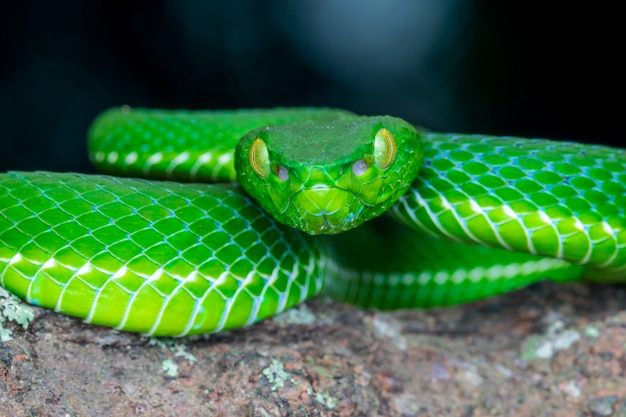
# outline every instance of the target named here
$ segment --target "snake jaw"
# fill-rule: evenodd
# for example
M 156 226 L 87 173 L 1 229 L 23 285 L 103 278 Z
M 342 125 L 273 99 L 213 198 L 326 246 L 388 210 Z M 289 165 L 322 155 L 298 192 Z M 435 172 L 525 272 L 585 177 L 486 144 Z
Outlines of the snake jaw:
M 336 234 L 355 227 L 364 206 L 360 198 L 352 191 L 321 184 L 303 188 L 291 196 L 287 208 L 283 214 L 298 228 L 312 234 Z

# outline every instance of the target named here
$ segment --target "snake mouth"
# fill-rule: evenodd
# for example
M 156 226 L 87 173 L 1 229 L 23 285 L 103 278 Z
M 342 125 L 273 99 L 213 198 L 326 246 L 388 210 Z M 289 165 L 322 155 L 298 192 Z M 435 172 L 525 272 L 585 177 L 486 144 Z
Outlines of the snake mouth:
M 354 192 L 336 187 L 330 187 L 323 185 L 303 188 L 291 196 L 284 213 L 291 218 L 294 226 L 310 234 L 334 234 L 348 230 L 358 225 L 359 215 L 367 205 Z

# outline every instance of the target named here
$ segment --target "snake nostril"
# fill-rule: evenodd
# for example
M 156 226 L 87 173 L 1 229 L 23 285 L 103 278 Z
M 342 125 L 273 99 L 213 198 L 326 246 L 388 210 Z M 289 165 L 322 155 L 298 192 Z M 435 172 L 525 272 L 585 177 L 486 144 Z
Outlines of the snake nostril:
M 285 180 L 286 182 L 289 178 L 289 172 L 286 167 L 282 166 L 278 166 L 276 170 L 276 174 L 279 179 L 284 182 Z
M 367 163 L 364 159 L 360 159 L 355 162 L 352 166 L 352 170 L 355 175 L 359 177 L 361 176 L 367 171 L 368 167 Z

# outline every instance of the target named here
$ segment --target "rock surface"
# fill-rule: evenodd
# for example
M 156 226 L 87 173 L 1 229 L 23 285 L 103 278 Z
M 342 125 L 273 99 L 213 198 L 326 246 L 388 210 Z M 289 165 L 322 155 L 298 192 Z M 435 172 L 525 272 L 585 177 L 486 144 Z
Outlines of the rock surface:
M 456 308 L 388 313 L 365 311 L 318 298 L 299 308 L 246 329 L 198 338 L 157 340 L 90 325 L 40 308 L 28 330 L 13 325 L 13 340 L 0 345 L 0 416 L 392 416 L 622 416 L 626 416 L 626 294 L 623 288 L 608 286 L 562 285 L 545 283 L 504 296 Z

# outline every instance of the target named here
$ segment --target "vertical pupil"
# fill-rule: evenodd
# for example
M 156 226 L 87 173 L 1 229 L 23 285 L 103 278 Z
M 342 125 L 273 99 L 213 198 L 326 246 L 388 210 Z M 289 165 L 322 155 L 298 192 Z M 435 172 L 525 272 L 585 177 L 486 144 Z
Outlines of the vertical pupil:
M 382 169 L 387 169 L 396 157 L 397 149 L 397 144 L 394 136 L 387 128 L 381 128 L 376 134 L 374 142 L 374 159 L 377 166 Z
M 249 163 L 254 172 L 262 178 L 266 178 L 269 174 L 270 170 L 269 156 L 266 144 L 262 139 L 258 138 L 252 143 L 249 152 L 248 157 Z

